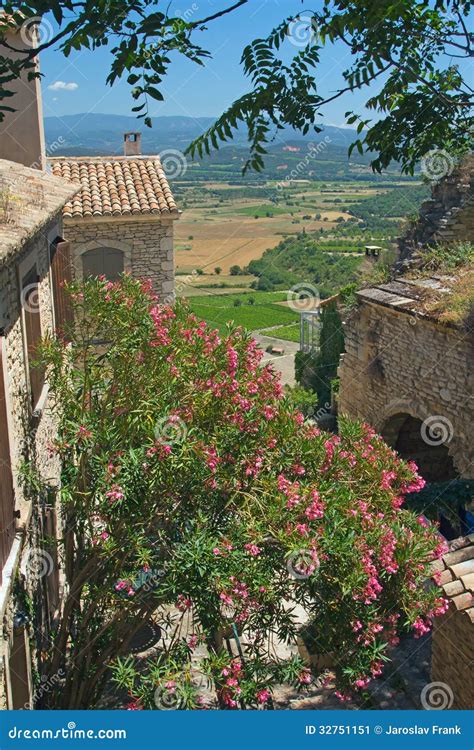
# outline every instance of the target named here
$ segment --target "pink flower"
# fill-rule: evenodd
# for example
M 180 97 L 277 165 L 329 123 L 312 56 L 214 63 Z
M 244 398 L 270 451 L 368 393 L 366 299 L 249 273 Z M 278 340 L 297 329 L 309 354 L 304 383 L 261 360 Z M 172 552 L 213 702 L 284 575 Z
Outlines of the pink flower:
M 413 624 L 412 627 L 415 631 L 415 638 L 419 638 L 428 633 L 431 629 L 429 625 L 423 621 L 422 617 L 418 617 Z
M 307 536 L 309 533 L 309 528 L 307 524 L 297 524 L 295 528 L 298 533 L 303 536 Z
M 312 680 L 312 676 L 310 670 L 306 668 L 304 668 L 300 673 L 298 676 L 298 681 L 299 679 L 300 684 L 310 684 Z
M 263 704 L 267 702 L 270 697 L 270 693 L 267 689 L 263 689 L 258 691 L 256 695 L 258 703 Z
M 258 556 L 261 552 L 261 550 L 257 545 L 248 543 L 244 545 L 244 547 L 251 556 Z
M 318 492 L 317 493 L 314 489 L 311 494 L 313 499 L 310 505 L 305 509 L 305 514 L 309 520 L 315 520 L 323 517 L 324 513 L 324 503 L 320 500 Z
M 114 485 L 107 493 L 106 491 L 106 496 L 111 503 L 120 500 L 124 498 L 124 493 L 122 487 L 118 486 L 119 485 Z
M 126 710 L 144 710 L 142 705 L 140 705 L 138 697 L 137 699 L 135 699 L 126 706 Z
M 382 473 L 382 479 L 380 485 L 381 489 L 390 489 L 393 481 L 395 480 L 397 476 L 396 472 L 392 471 L 388 471 L 384 470 Z
M 87 439 L 91 437 L 92 437 L 92 432 L 83 425 L 80 425 L 78 430 L 76 434 L 76 436 L 78 439 L 82 438 Z
M 183 612 L 189 610 L 192 606 L 192 602 L 190 598 L 186 597 L 182 594 L 181 593 L 178 597 L 176 605 L 177 609 Z

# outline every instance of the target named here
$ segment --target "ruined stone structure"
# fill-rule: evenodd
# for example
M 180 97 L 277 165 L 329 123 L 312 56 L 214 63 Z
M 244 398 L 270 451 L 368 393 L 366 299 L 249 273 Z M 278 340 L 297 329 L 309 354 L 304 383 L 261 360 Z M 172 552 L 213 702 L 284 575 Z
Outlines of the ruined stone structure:
M 474 372 L 473 367 L 474 347 L 472 337 L 461 328 L 443 325 L 417 311 L 417 299 L 426 283 L 442 286 L 440 281 L 429 280 L 399 281 L 360 291 L 358 295 L 358 305 L 345 325 L 345 353 L 342 357 L 339 369 L 340 381 L 339 412 L 370 422 L 402 456 L 416 460 L 423 476 L 432 481 L 443 481 L 455 477 L 474 478 L 472 427 L 474 420 Z
M 59 466 L 49 447 L 55 432 L 56 419 L 51 409 L 45 373 L 33 365 L 39 340 L 46 332 L 63 327 L 66 308 L 60 283 L 67 245 L 62 242 L 62 208 L 75 191 L 71 184 L 36 170 L 0 159 L 0 582 L 0 614 L 2 626 L 0 645 L 0 708 L 18 709 L 31 707 L 34 694 L 30 660 L 45 647 L 45 639 L 59 603 L 59 573 L 53 550 L 48 551 L 47 538 L 53 536 L 56 528 L 55 491 L 58 485 Z M 44 497 L 25 489 L 20 477 L 21 466 L 26 459 L 52 489 Z
M 465 157 L 457 168 L 439 182 L 433 185 L 431 199 L 424 202 L 420 208 L 419 218 L 408 231 L 399 241 L 399 255 L 402 262 L 413 257 L 417 250 L 429 244 L 450 242 L 454 240 L 472 240 L 474 235 L 474 154 Z
M 125 133 L 125 155 L 121 157 L 50 159 L 52 173 L 80 184 L 82 189 L 64 209 L 65 234 L 72 246 L 75 275 L 78 281 L 89 275 L 104 275 L 112 281 L 125 271 L 138 278 L 151 279 L 155 291 L 162 300 L 173 301 L 174 287 L 173 226 L 179 214 L 159 158 L 140 156 L 140 133 Z
M 447 708 L 472 710 L 474 703 L 474 684 L 473 675 L 474 653 L 474 534 L 470 536 L 454 540 L 450 545 L 451 550 L 434 566 L 437 570 L 437 579 L 443 588 L 444 594 L 449 601 L 449 608 L 443 616 L 435 619 L 432 641 L 432 667 L 431 678 L 434 683 L 440 683 L 445 686 L 443 692 Z
M 440 319 L 425 302 L 430 297 L 443 298 L 444 307 L 449 307 L 456 279 L 447 274 L 435 276 L 429 278 L 409 278 L 399 275 L 394 281 L 358 291 L 358 304 L 345 323 L 345 353 L 341 359 L 339 370 L 340 381 L 339 408 L 341 413 L 368 421 L 404 458 L 414 458 L 427 481 L 443 481 L 455 477 L 474 478 L 473 424 L 474 420 L 474 335 L 471 321 L 451 322 Z M 423 206 L 419 221 L 399 243 L 406 264 L 416 264 L 418 243 L 474 239 L 473 160 L 471 155 L 449 176 L 433 188 L 433 200 Z

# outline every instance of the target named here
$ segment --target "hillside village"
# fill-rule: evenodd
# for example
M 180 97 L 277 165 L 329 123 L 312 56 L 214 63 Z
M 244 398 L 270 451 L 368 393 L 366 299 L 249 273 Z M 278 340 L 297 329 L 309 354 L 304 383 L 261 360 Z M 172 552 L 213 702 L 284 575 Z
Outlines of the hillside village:
M 0 125 L 0 613 L 3 625 L 0 649 L 0 705 L 3 710 L 56 708 L 52 697 L 62 693 L 68 707 L 88 707 L 88 688 L 100 707 L 143 709 L 146 691 L 131 690 L 140 680 L 131 663 L 151 658 L 170 637 L 172 623 L 191 608 L 192 593 L 182 593 L 173 607 L 126 609 L 128 598 L 154 590 L 149 578 L 154 568 L 142 538 L 135 542 L 143 582 L 118 577 L 114 593 L 120 627 L 115 636 L 119 655 L 132 659 L 128 670 L 114 666 L 115 682 L 107 671 L 110 642 L 103 642 L 104 659 L 90 676 L 78 653 L 93 646 L 93 641 L 76 644 L 64 624 L 83 604 L 73 585 L 84 594 L 86 621 L 103 633 L 93 618 L 109 594 L 89 599 L 82 576 L 100 586 L 89 566 L 104 544 L 113 556 L 112 529 L 103 525 L 104 510 L 84 483 L 76 494 L 91 504 L 91 516 L 81 521 L 70 498 L 60 502 L 61 486 L 76 460 L 92 478 L 98 458 L 91 425 L 81 422 L 66 441 L 75 406 L 72 396 L 65 412 L 57 393 L 69 391 L 59 360 L 77 368 L 77 393 L 82 396 L 85 415 L 105 392 L 104 415 L 114 399 L 117 435 L 110 424 L 109 484 L 106 507 L 123 500 L 122 474 L 130 471 L 130 487 L 137 488 L 154 460 L 163 462 L 194 430 L 187 424 L 210 425 L 210 407 L 224 410 L 212 431 L 218 450 L 200 438 L 195 450 L 200 468 L 188 469 L 189 454 L 163 480 L 163 496 L 170 499 L 169 527 L 186 498 L 185 514 L 193 507 L 183 487 L 189 474 L 190 496 L 211 506 L 221 480 L 226 499 L 252 490 L 251 481 L 258 482 L 266 448 L 278 442 L 271 430 L 283 391 L 275 372 L 286 344 L 256 336 L 273 368 L 259 371 L 258 344 L 232 333 L 221 364 L 231 383 L 207 370 L 218 356 L 219 336 L 175 304 L 174 230 L 183 213 L 158 155 L 142 155 L 139 132 L 125 132 L 120 156 L 46 157 L 39 81 L 20 82 L 21 109 Z M 394 492 L 382 500 L 396 512 L 404 497 L 422 520 L 403 535 L 410 539 L 434 521 L 439 555 L 431 562 L 425 588 L 439 592 L 430 614 L 413 615 L 414 632 L 398 637 L 396 620 L 389 620 L 391 663 L 382 675 L 382 662 L 373 661 L 371 682 L 356 674 L 364 693 L 336 692 L 332 668 L 336 660 L 334 636 L 315 634 L 302 606 L 313 591 L 295 598 L 294 623 L 288 625 L 283 583 L 275 586 L 280 604 L 271 603 L 268 617 L 297 635 L 291 645 L 275 639 L 275 658 L 303 660 L 294 670 L 292 689 L 284 689 L 278 672 L 272 708 L 429 708 L 430 685 L 443 684 L 447 708 L 468 709 L 474 706 L 474 507 L 474 327 L 473 312 L 474 158 L 468 154 L 446 177 L 432 186 L 432 197 L 399 242 L 397 262 L 386 279 L 370 280 L 347 299 L 336 294 L 310 310 L 320 321 L 329 307 L 342 318 L 344 349 L 334 368 L 330 404 L 324 415 L 281 417 L 281 430 L 293 453 L 278 475 L 278 489 L 288 505 L 261 509 L 256 518 L 267 518 L 276 540 L 290 524 L 307 557 L 289 575 L 305 581 L 330 553 L 309 545 L 307 524 L 323 516 L 324 504 L 315 489 L 305 518 L 288 519 L 304 490 L 305 461 L 313 461 L 304 435 L 292 438 L 295 426 L 317 440 L 321 497 L 340 482 L 342 503 L 359 503 L 343 523 L 359 523 L 350 534 L 369 570 L 372 564 L 363 535 L 383 531 L 384 549 L 395 548 L 394 532 L 388 527 L 389 509 L 373 516 L 366 502 L 351 495 L 352 470 L 363 460 L 374 474 L 360 479 L 363 493 Z M 216 669 L 239 676 L 239 658 L 253 650 L 244 623 L 263 610 L 267 601 L 248 591 L 230 565 L 231 585 L 220 592 L 220 603 L 230 625 L 219 629 L 213 645 L 188 617 L 179 633 L 198 656 L 227 648 L 229 665 L 220 657 Z M 163 430 L 135 468 L 116 468 L 129 448 L 119 449 L 120 420 L 131 404 L 139 415 L 140 402 L 152 405 L 163 389 Z M 162 380 L 153 358 L 145 363 L 157 379 L 148 390 L 140 369 L 146 354 L 133 348 L 145 335 L 137 311 L 145 298 L 151 301 L 155 351 L 170 345 L 172 325 L 179 326 Z M 252 519 L 251 533 L 235 532 L 247 554 L 238 560 L 239 571 L 258 563 L 265 541 L 263 521 Z M 202 688 L 199 700 L 211 708 L 236 708 L 240 696 L 230 686 Z M 319 349 L 301 323 L 302 339 L 293 346 L 306 356 L 307 379 Z M 224 559 L 238 543 L 225 537 L 213 549 L 196 543 L 204 559 Z M 139 527 L 140 509 L 133 506 L 129 518 L 158 545 L 165 543 L 154 525 Z M 65 674 L 65 653 L 73 653 L 77 670 L 84 669 L 83 684 Z M 154 691 L 175 682 L 144 671 Z M 271 693 L 259 682 L 256 707 L 268 707 Z M 269 569 L 255 573 L 262 597 L 267 596 Z M 255 426 L 251 398 L 261 398 L 262 427 Z M 245 362 L 245 393 L 238 391 L 237 360 Z M 235 445 L 221 437 L 230 424 L 241 430 Z M 195 393 L 177 384 L 183 372 L 194 378 Z M 132 439 L 137 419 L 125 424 L 121 439 Z M 255 441 L 238 464 L 237 444 Z M 67 558 L 62 545 L 69 538 L 77 557 Z M 91 557 L 81 563 L 81 546 L 90 541 Z M 377 266 L 378 251 L 367 251 L 367 265 Z M 40 355 L 43 337 L 57 340 L 45 353 Z M 128 515 L 117 522 L 120 533 L 127 534 Z M 87 392 L 81 373 L 97 379 Z M 129 382 L 130 390 L 123 402 L 119 385 Z M 364 422 L 360 435 L 347 419 Z M 340 463 L 332 476 L 329 468 L 336 453 Z M 398 456 L 410 463 L 412 474 L 398 463 Z M 81 463 L 81 445 L 92 463 Z M 64 457 L 77 450 L 68 470 Z M 402 477 L 398 496 L 395 487 L 397 470 Z M 392 574 L 403 564 L 390 559 Z M 76 291 L 92 278 L 90 291 Z M 127 345 L 135 359 L 122 359 Z M 116 307 L 104 318 L 107 302 Z M 83 345 L 83 361 L 74 360 Z M 40 479 L 31 482 L 32 466 Z M 351 619 L 352 631 L 363 624 Z M 115 377 L 117 389 L 106 391 Z

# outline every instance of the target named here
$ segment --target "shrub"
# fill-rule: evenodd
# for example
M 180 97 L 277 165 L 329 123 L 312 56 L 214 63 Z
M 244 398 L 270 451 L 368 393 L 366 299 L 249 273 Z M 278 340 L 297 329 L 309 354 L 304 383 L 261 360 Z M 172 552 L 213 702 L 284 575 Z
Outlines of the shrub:
M 164 708 L 172 699 L 183 709 L 201 705 L 195 670 L 209 677 L 221 708 L 266 706 L 276 683 L 307 684 L 312 678 L 298 658 L 280 659 L 267 645 L 275 638 L 294 644 L 299 627 L 288 601 L 304 608 L 327 652 L 338 652 L 336 672 L 340 696 L 361 690 L 380 672 L 389 647 L 404 632 L 426 633 L 434 616 L 445 610 L 437 590 L 424 587 L 431 560 L 442 551 L 436 531 L 403 507 L 405 495 L 423 486 L 414 466 L 401 461 L 368 426 L 341 420 L 339 437 L 323 434 L 290 405 L 271 366 L 261 366 L 256 342 L 239 328 L 222 338 L 178 303 L 174 308 L 160 305 L 148 286 L 126 276 L 117 284 L 96 278 L 73 290 L 76 323 L 70 346 L 48 338 L 41 349 L 52 393 L 60 414 L 59 434 L 51 446 L 62 468 L 59 498 L 64 526 L 58 544 L 66 582 L 62 612 L 52 636 L 54 647 L 46 655 L 45 680 L 62 668 L 66 679 L 44 696 L 49 708 L 94 708 L 112 666 L 117 683 L 131 692 L 130 708 Z M 131 657 L 123 658 L 134 635 L 150 614 L 167 632 L 159 656 L 138 667 Z M 253 641 L 240 658 L 232 658 L 223 647 L 223 637 L 229 630 Z M 98 352 L 91 343 L 95 340 L 108 341 Z
M 314 392 L 299 385 L 289 386 L 288 384 L 285 388 L 285 395 L 293 408 L 301 412 L 306 417 L 312 417 L 315 415 L 317 408 L 317 398 Z

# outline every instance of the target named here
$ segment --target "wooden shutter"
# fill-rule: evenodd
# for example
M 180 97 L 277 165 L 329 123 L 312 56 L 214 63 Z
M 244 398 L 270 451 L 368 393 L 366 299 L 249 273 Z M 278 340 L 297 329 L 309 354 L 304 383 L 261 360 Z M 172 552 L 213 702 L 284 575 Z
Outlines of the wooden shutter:
M 104 276 L 108 281 L 117 281 L 124 270 L 124 256 L 121 250 L 109 247 L 101 247 L 90 250 L 83 254 L 82 258 L 83 266 L 83 278 Z
M 23 282 L 23 289 L 22 298 L 24 314 L 25 330 L 27 346 L 27 352 L 31 397 L 33 409 L 35 408 L 40 397 L 45 380 L 45 374 L 44 367 L 40 365 L 35 366 L 35 362 L 38 356 L 38 346 L 42 337 L 40 316 L 38 280 L 36 266 L 25 278 Z
M 15 499 L 11 463 L 9 439 L 5 385 L 3 373 L 3 351 L 2 342 L 0 339 L 0 583 L 1 581 L 1 572 L 11 549 L 15 535 L 16 525 L 14 511 Z
M 57 240 L 51 246 L 50 254 L 53 290 L 56 330 L 57 335 L 67 341 L 70 341 L 70 331 L 73 321 L 73 309 L 69 295 L 64 288 L 64 284 L 70 284 L 72 280 L 71 247 L 69 242 L 62 240 Z

